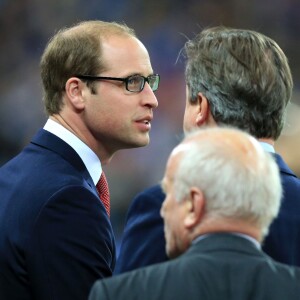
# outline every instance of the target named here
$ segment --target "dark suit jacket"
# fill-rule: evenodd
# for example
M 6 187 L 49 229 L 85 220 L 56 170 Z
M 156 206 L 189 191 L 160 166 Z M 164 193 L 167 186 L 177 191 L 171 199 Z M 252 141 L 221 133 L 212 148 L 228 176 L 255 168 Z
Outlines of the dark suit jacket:
M 165 252 L 165 243 L 163 227 L 163 220 L 160 216 L 160 209 L 165 196 L 162 191 L 160 186 L 158 185 L 146 190 L 139 194 L 133 201 L 128 211 L 126 223 L 121 245 L 120 252 L 117 262 L 116 268 L 114 273 L 116 274 L 135 269 L 140 267 L 167 260 Z M 272 224 L 269 233 L 264 242 L 263 250 L 274 259 L 280 262 L 296 266 L 300 266 L 300 181 L 288 167 L 279 155 L 275 154 L 276 161 L 279 167 L 284 193 L 281 207 L 279 215 Z
M 91 292 L 89 300 L 134 300 L 139 299 L 180 300 L 184 299 L 193 300 L 246 300 L 298 300 L 300 295 L 300 269 L 277 263 L 260 250 L 251 242 L 245 238 L 229 234 L 213 234 L 193 244 L 187 252 L 176 259 L 136 270 L 96 282 Z
M 0 300 L 28 299 L 48 300 L 87 299 L 91 287 L 95 280 L 99 278 L 110 276 L 115 264 L 115 243 L 111 225 L 103 205 L 98 196 L 92 180 L 84 164 L 76 152 L 66 143 L 54 135 L 44 130 L 40 130 L 29 145 L 18 155 L 0 169 Z

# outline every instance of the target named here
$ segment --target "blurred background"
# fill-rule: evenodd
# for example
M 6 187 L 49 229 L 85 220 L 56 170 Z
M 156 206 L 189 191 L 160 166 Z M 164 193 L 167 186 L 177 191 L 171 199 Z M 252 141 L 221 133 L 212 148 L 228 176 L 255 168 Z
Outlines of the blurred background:
M 165 163 L 171 150 L 181 140 L 183 115 L 185 100 L 185 86 L 183 74 L 184 65 L 182 61 L 177 59 L 184 42 L 205 27 L 221 25 L 257 30 L 276 40 L 286 54 L 290 62 L 295 84 L 293 99 L 288 111 L 286 127 L 276 146 L 276 151 L 281 154 L 296 174 L 300 175 L 300 89 L 300 0 L 294 0 L 164 0 L 156 1 L 124 0 L 0 0 L 0 146 L 0 166 L 15 155 L 27 144 L 38 129 L 44 125 L 46 117 L 43 111 L 42 92 L 39 70 L 39 59 L 49 38 L 59 29 L 82 20 L 95 19 L 124 22 L 135 29 L 138 36 L 148 49 L 154 71 L 161 75 L 161 84 L 157 95 L 160 106 L 155 110 L 152 125 L 150 145 L 144 148 L 120 151 L 105 169 L 110 186 L 112 206 L 112 222 L 119 245 L 128 206 L 136 193 L 160 181 L 163 175 Z

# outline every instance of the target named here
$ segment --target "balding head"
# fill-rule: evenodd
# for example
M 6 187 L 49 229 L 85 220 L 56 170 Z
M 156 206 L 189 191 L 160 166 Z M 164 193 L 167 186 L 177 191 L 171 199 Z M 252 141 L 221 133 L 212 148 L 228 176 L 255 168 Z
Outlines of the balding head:
M 233 231 L 245 233 L 251 235 L 259 240 L 265 235 L 271 222 L 278 213 L 280 204 L 281 192 L 281 186 L 278 168 L 270 154 L 265 152 L 257 141 L 248 134 L 235 129 L 223 128 L 211 128 L 196 131 L 190 134 L 175 148 L 170 156 L 163 181 L 163 187 L 167 195 L 166 201 L 175 201 L 174 206 L 182 207 L 182 222 L 190 227 L 185 229 L 185 234 L 190 235 L 190 239 L 196 238 L 195 233 L 199 234 L 222 231 Z M 163 218 L 168 214 L 164 211 L 171 207 L 165 203 L 162 212 Z M 198 206 L 198 211 L 193 215 L 188 209 Z M 188 214 L 191 221 L 193 216 L 193 222 L 188 222 Z M 168 218 L 164 220 L 168 223 Z M 166 224 L 170 228 L 171 224 Z

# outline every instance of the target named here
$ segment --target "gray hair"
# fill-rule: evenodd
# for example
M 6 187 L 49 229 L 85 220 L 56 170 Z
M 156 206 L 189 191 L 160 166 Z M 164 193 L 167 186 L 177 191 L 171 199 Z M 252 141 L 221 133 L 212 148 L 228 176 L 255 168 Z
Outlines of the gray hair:
M 206 213 L 212 217 L 243 219 L 249 220 L 261 228 L 263 235 L 267 234 L 269 225 L 279 212 L 280 202 L 282 190 L 278 167 L 270 153 L 265 152 L 256 140 L 245 133 L 234 129 L 228 129 L 214 128 L 199 131 L 187 136 L 188 138 L 198 134 L 203 135 L 208 134 L 212 137 L 221 130 L 238 134 L 239 140 L 243 144 L 243 148 L 247 152 L 242 154 L 233 148 L 230 140 L 220 140 L 220 134 L 214 139 L 205 140 L 201 139 L 194 140 L 188 149 L 183 155 L 174 178 L 174 184 L 177 201 L 181 201 L 188 195 L 191 186 L 198 187 L 204 194 L 206 201 Z M 249 141 L 254 145 L 253 149 L 247 150 L 249 148 Z
M 190 97 L 190 104 L 195 103 L 199 91 L 207 98 L 213 118 L 218 124 L 233 126 L 246 131 L 257 138 L 272 138 L 276 140 L 280 135 L 284 124 L 286 107 L 291 98 L 293 86 L 293 82 L 287 58 L 275 41 L 268 37 L 255 31 L 220 27 L 214 27 L 203 31 L 185 44 L 184 51 L 187 59 L 185 75 Z

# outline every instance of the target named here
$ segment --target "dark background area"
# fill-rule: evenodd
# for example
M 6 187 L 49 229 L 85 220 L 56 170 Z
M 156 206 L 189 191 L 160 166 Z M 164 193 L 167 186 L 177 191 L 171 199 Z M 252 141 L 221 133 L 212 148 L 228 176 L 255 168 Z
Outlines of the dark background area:
M 110 165 L 105 168 L 110 187 L 112 206 L 112 221 L 118 241 L 123 228 L 126 211 L 134 195 L 145 188 L 159 182 L 163 175 L 165 163 L 169 153 L 181 138 L 182 132 L 182 123 L 185 100 L 185 86 L 183 74 L 183 61 L 177 59 L 184 42 L 202 29 L 209 26 L 222 25 L 257 30 L 276 40 L 289 58 L 295 84 L 293 100 L 288 112 L 287 121 L 283 134 L 276 145 L 276 149 L 299 176 L 300 172 L 300 156 L 299 152 L 300 140 L 300 96 L 299 92 L 300 74 L 300 1 L 296 0 L 197 0 L 162 0 L 158 1 L 118 0 L 48 0 L 0 0 L 0 145 L 0 166 L 16 154 L 27 144 L 38 129 L 44 125 L 46 117 L 43 111 L 42 92 L 39 70 L 39 59 L 48 40 L 58 29 L 83 20 L 94 19 L 124 22 L 135 29 L 138 36 L 148 49 L 154 70 L 161 75 L 161 84 L 158 93 L 159 107 L 154 113 L 150 145 L 144 148 L 120 151 L 115 156 Z

